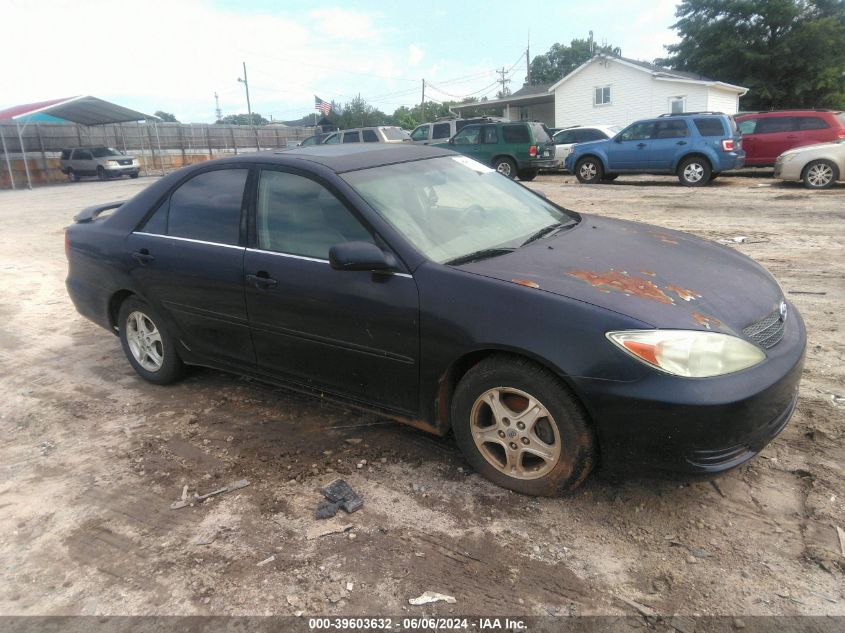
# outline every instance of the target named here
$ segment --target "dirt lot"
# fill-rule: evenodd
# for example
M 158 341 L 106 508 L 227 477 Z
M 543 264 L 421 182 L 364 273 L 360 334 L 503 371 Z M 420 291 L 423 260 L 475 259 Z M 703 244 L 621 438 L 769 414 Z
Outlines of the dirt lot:
M 684 189 L 671 178 L 635 177 L 588 188 L 568 176 L 540 176 L 532 185 L 574 210 L 661 224 L 714 240 L 748 239 L 730 245 L 768 266 L 806 318 L 810 343 L 798 410 L 784 433 L 753 462 L 709 484 L 614 479 L 597 472 L 576 495 L 562 499 L 534 499 L 503 491 L 470 472 L 451 438 L 434 438 L 414 429 L 229 375 L 201 369 L 176 387 L 147 385 L 130 370 L 116 338 L 77 315 L 64 290 L 63 226 L 85 205 L 127 197 L 152 181 L 87 182 L 0 194 L 0 614 L 480 614 L 633 614 L 623 599 L 633 600 L 664 614 L 845 614 L 844 562 L 834 525 L 845 527 L 845 433 L 845 312 L 843 308 L 845 185 L 822 193 L 758 177 L 722 177 L 705 190 Z M 347 532 L 316 537 L 318 486 L 341 475 L 365 497 L 364 510 L 335 520 Z M 205 493 L 242 477 L 251 485 L 194 507 L 169 510 L 184 488 Z M 407 600 L 429 589 L 456 596 L 457 605 L 410 607 Z

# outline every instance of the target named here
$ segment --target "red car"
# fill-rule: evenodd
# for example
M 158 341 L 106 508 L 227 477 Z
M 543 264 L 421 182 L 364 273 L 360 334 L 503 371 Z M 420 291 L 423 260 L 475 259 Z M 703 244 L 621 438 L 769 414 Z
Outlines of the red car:
M 775 164 L 776 159 L 781 153 L 796 147 L 845 139 L 845 112 L 830 110 L 783 110 L 737 115 L 735 119 L 742 136 L 742 144 L 746 154 L 745 165 L 750 166 L 770 166 Z

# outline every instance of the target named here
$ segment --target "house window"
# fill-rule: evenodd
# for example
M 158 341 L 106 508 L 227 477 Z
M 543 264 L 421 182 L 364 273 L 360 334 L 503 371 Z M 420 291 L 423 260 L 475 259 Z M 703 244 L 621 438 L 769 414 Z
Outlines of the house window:
M 611 105 L 611 86 L 607 86 L 597 87 L 594 88 L 594 106 Z
M 678 96 L 674 97 L 669 97 L 669 112 L 672 114 L 679 114 L 685 112 L 685 100 L 686 100 L 685 96 Z

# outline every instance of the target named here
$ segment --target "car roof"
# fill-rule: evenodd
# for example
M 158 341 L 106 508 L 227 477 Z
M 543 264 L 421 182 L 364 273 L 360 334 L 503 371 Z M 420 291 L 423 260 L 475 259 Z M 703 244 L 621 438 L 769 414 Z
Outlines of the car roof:
M 322 165 L 335 172 L 340 173 L 399 163 L 409 162 L 444 156 L 455 156 L 454 151 L 430 146 L 401 143 L 403 144 L 356 144 L 322 145 L 290 148 L 260 155 L 264 162 L 289 162 L 279 159 L 290 158 L 304 160 Z M 250 155 L 242 155 L 244 159 L 249 159 Z M 252 159 L 256 159 L 256 154 L 252 154 Z M 275 156 L 277 160 L 272 160 Z

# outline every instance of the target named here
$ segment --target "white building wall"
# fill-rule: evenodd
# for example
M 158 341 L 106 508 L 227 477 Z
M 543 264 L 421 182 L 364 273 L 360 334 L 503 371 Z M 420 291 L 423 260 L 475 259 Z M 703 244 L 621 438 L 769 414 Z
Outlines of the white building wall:
M 719 112 L 723 112 L 726 114 L 736 114 L 739 110 L 739 95 L 735 92 L 728 91 L 711 88 L 708 95 L 708 103 L 707 110 Z
M 573 125 L 626 125 L 638 119 L 653 117 L 670 111 L 670 97 L 681 97 L 685 99 L 684 110 L 689 111 L 701 111 L 715 109 L 729 113 L 736 111 L 736 104 L 728 110 L 723 95 L 733 95 L 734 102 L 738 101 L 735 94 L 719 90 L 720 108 L 714 108 L 710 94 L 717 91 L 702 84 L 654 78 L 648 73 L 611 60 L 595 61 L 555 89 L 555 128 Z M 593 105 L 595 87 L 611 85 L 611 103 L 607 105 Z

